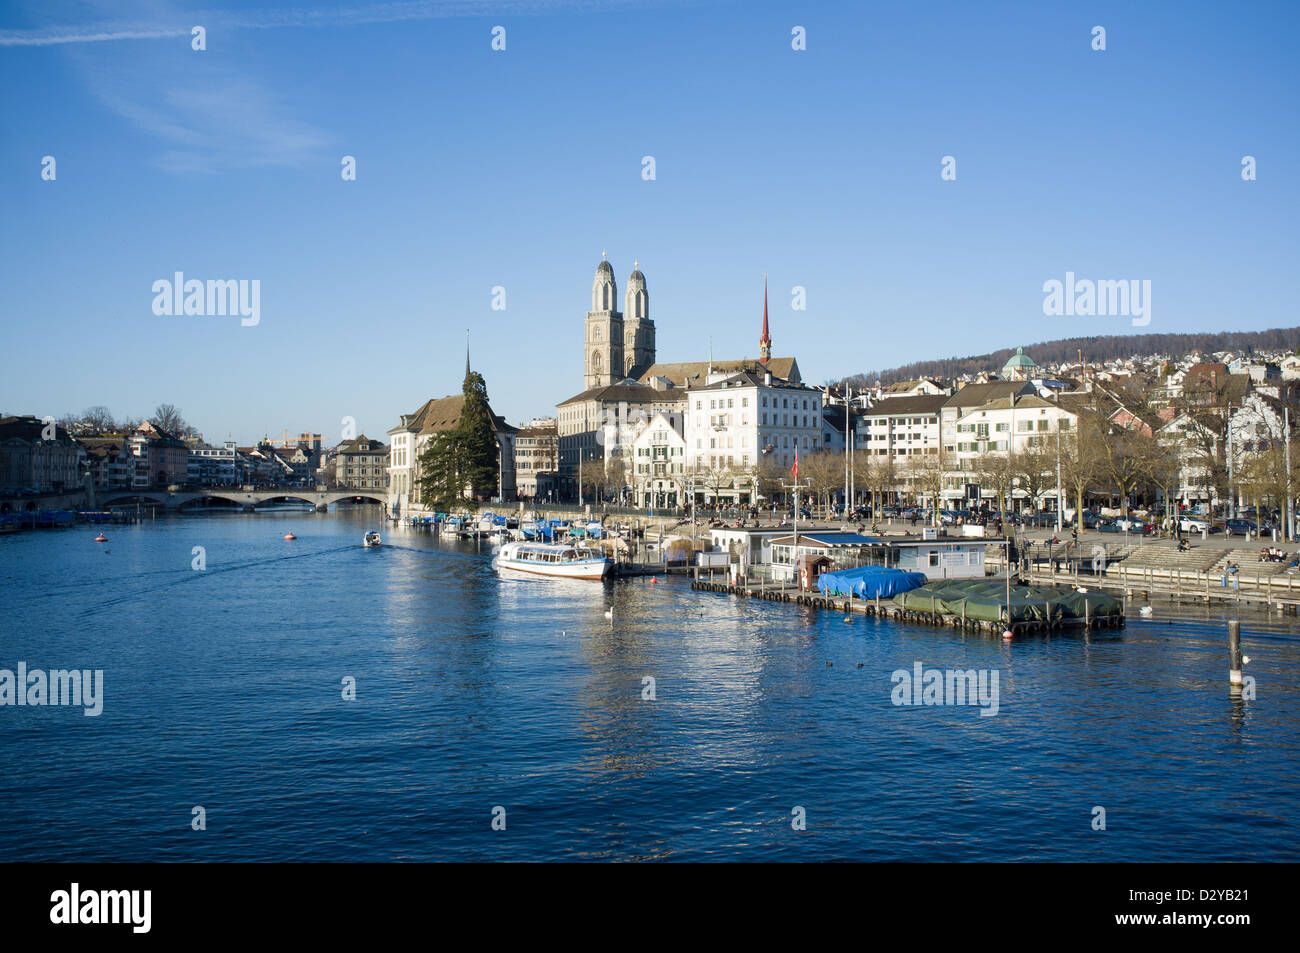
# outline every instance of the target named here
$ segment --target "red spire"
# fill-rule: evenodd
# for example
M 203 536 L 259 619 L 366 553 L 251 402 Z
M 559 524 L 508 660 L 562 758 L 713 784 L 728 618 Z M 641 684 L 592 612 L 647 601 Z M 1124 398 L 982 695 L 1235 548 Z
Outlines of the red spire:
M 764 283 L 764 302 L 762 335 L 759 342 L 760 348 L 760 363 L 765 365 L 769 362 L 771 355 L 771 342 L 768 324 L 767 279 L 766 273 Z

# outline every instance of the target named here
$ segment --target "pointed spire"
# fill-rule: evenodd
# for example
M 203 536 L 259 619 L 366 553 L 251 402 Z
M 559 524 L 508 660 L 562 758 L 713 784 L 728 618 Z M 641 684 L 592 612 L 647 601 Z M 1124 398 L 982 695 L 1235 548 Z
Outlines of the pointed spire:
M 764 298 L 762 335 L 759 342 L 760 348 L 760 363 L 764 365 L 769 363 L 771 356 L 771 341 L 769 332 L 768 315 L 767 274 L 764 274 Z

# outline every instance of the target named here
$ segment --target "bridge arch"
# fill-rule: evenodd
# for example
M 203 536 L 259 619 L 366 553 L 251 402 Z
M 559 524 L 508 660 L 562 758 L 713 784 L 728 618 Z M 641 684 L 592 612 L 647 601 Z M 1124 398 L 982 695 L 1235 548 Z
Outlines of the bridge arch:
M 124 494 L 119 494 L 107 496 L 100 500 L 98 506 L 105 507 L 131 505 L 136 504 L 163 507 L 167 505 L 166 500 L 136 493 Z
M 355 504 L 364 503 L 383 506 L 387 501 L 368 493 L 354 493 L 352 494 L 343 494 L 331 496 L 330 501 L 331 504 Z
M 178 509 L 182 512 L 201 510 L 215 504 L 224 504 L 242 509 L 247 505 L 226 495 L 214 493 L 212 494 L 196 494 L 179 502 Z
M 297 494 L 287 493 L 256 499 L 253 503 L 254 509 L 261 506 L 276 505 L 287 503 L 299 503 L 313 507 L 317 505 L 317 501 L 308 498 Z

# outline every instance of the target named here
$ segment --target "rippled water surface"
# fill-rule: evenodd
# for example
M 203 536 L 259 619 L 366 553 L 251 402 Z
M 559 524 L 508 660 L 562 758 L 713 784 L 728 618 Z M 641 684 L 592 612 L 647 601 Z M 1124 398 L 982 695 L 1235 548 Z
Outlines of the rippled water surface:
M 279 514 L 182 517 L 108 529 L 109 544 L 93 544 L 93 527 L 0 537 L 0 667 L 104 669 L 104 713 L 92 719 L 71 708 L 0 707 L 0 860 L 527 860 L 531 859 L 962 860 L 1296 860 L 1300 639 L 1291 620 L 1242 615 L 1255 701 L 1230 694 L 1222 611 L 1162 606 L 1120 631 L 1010 642 L 689 590 L 683 580 L 596 583 L 496 576 L 487 546 L 437 542 L 426 533 L 386 527 L 384 549 L 361 549 L 369 515 Z M 894 707 L 891 672 L 926 667 L 999 671 L 1000 713 L 982 718 L 975 707 Z M 206 808 L 207 831 L 190 830 L 193 806 Z M 193 546 L 205 547 L 207 571 L 192 570 Z M 506 808 L 506 831 L 490 829 L 496 805 Z M 1107 830 L 1092 830 L 1093 807 L 1105 807 Z M 356 701 L 341 698 L 344 677 L 356 678 Z M 793 808 L 805 808 L 807 830 L 792 830 Z M 644 677 L 655 678 L 655 700 L 642 699 Z

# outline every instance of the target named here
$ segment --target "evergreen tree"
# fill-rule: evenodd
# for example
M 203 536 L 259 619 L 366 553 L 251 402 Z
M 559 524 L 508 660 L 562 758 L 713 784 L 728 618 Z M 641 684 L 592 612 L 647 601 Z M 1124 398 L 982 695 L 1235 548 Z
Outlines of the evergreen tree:
M 419 459 L 421 497 L 427 507 L 442 510 L 450 509 L 468 498 L 474 500 L 490 495 L 496 490 L 499 464 L 499 446 L 494 434 L 485 381 L 478 372 L 468 372 L 462 390 L 464 400 L 455 428 L 434 435 Z

